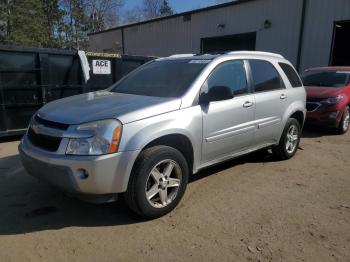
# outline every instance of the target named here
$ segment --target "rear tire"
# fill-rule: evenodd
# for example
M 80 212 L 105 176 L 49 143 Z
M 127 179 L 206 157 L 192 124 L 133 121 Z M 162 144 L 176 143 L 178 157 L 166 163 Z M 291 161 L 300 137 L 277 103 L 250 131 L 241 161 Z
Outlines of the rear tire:
M 171 147 L 165 146 L 154 146 L 143 151 L 138 158 L 133 169 L 129 182 L 128 189 L 124 196 L 127 204 L 131 209 L 143 217 L 151 219 L 160 217 L 172 211 L 178 205 L 184 194 L 188 181 L 189 171 L 187 162 L 183 155 L 177 150 Z
M 292 158 L 295 154 L 298 149 L 300 141 L 301 131 L 300 125 L 298 121 L 299 120 L 293 119 L 295 118 L 290 118 L 287 122 L 286 124 L 278 145 L 272 147 L 272 151 L 275 156 L 280 160 L 286 160 Z
M 344 111 L 342 118 L 337 129 L 338 134 L 344 134 L 348 131 L 349 127 L 350 117 L 350 111 L 349 106 L 347 106 Z

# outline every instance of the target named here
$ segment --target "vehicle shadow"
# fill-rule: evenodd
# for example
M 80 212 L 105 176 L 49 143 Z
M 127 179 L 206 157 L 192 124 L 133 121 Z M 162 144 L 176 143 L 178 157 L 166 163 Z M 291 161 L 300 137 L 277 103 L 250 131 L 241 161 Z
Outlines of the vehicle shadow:
M 18 155 L 0 158 L 0 235 L 10 235 L 19 234 L 70 227 L 74 226 L 85 227 L 113 226 L 138 223 L 145 221 L 136 215 L 127 208 L 121 200 L 114 203 L 96 205 L 87 203 L 65 195 L 60 191 L 28 175 L 23 168 L 20 162 Z
M 224 162 L 207 168 L 202 170 L 196 174 L 190 177 L 189 182 L 190 183 L 200 180 L 212 175 L 220 172 L 227 169 L 233 168 L 233 167 L 248 163 L 259 163 L 276 162 L 280 160 L 276 159 L 270 150 L 266 149 L 264 149 L 230 160 Z
M 59 229 L 69 227 L 96 227 L 125 225 L 145 222 L 145 220 L 136 215 L 126 207 L 123 200 L 115 203 L 103 204 L 98 205 L 87 203 L 65 195 L 60 191 L 28 175 L 23 168 L 18 155 L 11 156 L 0 158 L 0 235 L 12 235 L 35 232 L 39 231 Z M 252 162 L 265 162 L 274 161 L 272 155 L 265 150 L 264 150 L 230 161 L 206 169 L 193 176 L 189 182 L 192 183 L 226 169 L 242 164 Z
M 316 138 L 326 136 L 333 136 L 337 135 L 337 134 L 336 130 L 328 128 L 323 127 L 309 126 L 305 126 L 303 130 L 302 137 L 303 138 Z

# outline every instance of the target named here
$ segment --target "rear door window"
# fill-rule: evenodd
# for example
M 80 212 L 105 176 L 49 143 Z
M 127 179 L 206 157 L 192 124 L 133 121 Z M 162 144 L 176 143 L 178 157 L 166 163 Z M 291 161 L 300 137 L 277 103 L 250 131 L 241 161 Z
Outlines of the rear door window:
M 249 60 L 249 62 L 251 70 L 252 78 L 255 93 L 256 92 L 263 92 L 276 90 L 285 88 L 284 87 L 284 85 L 279 74 L 274 66 L 270 63 L 266 61 L 262 60 Z

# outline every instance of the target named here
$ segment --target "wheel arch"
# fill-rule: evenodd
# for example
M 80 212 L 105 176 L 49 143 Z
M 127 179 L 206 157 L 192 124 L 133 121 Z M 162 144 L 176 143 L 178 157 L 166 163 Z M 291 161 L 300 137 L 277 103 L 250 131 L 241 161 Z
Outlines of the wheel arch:
M 301 104 L 297 103 L 293 103 L 288 109 L 285 113 L 284 117 L 283 118 L 283 128 L 282 128 L 277 141 L 280 141 L 283 131 L 288 120 L 288 119 L 293 118 L 297 120 L 299 122 L 301 130 L 302 130 L 305 122 L 306 116 L 306 110 L 304 105 L 304 108 Z
M 174 133 L 170 134 L 164 135 L 154 139 L 146 144 L 141 150 L 140 154 L 146 149 L 155 146 L 159 145 L 168 146 L 177 149 L 185 158 L 189 167 L 189 171 L 192 172 L 193 167 L 194 163 L 194 149 L 191 141 L 186 135 L 178 133 Z
M 296 111 L 290 115 L 291 116 L 287 119 L 292 118 L 296 118 L 294 119 L 298 120 L 299 123 L 302 130 L 304 123 L 305 119 L 305 115 L 304 114 L 301 110 L 298 110 Z

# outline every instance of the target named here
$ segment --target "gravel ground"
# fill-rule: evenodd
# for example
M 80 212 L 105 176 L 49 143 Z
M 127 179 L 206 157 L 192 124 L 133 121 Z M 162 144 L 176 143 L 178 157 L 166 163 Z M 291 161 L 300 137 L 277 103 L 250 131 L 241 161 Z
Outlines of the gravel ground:
M 258 152 L 203 171 L 193 177 L 182 202 L 174 212 L 162 218 L 151 221 L 143 221 L 135 215 L 120 201 L 116 203 L 101 205 L 88 204 L 66 196 L 55 189 L 27 175 L 20 163 L 17 151 L 18 141 L 8 141 L 0 143 L 0 261 L 7 261 L 198 261 L 350 261 L 350 134 L 339 136 L 323 131 L 308 130 L 304 135 L 297 155 L 289 161 L 277 162 L 265 151 Z

